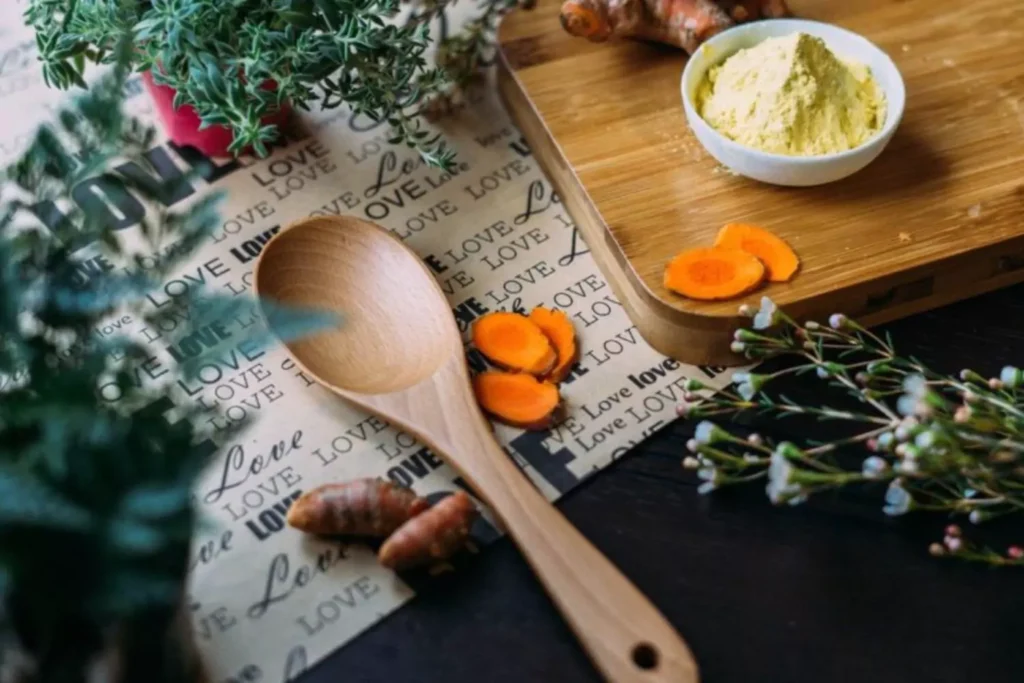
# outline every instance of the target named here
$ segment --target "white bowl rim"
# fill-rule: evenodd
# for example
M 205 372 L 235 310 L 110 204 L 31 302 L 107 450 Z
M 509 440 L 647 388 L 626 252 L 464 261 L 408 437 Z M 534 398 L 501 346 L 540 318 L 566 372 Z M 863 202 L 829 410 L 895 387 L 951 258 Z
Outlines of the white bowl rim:
M 845 159 L 858 155 L 871 146 L 887 140 L 901 121 L 905 109 L 906 93 L 902 74 L 891 57 L 877 45 L 864 36 L 838 25 L 815 20 L 792 18 L 774 18 L 739 24 L 714 35 L 700 46 L 697 53 L 688 58 L 681 77 L 681 92 L 685 106 L 691 110 L 697 125 L 703 126 L 707 132 L 718 139 L 728 148 L 768 161 L 775 161 L 803 165 Z M 887 122 L 876 134 L 858 146 L 848 150 L 825 154 L 796 156 L 762 151 L 739 143 L 723 135 L 704 120 L 687 91 L 686 83 L 696 57 L 706 46 L 710 48 L 730 34 L 755 31 L 766 22 L 792 25 L 796 31 L 801 26 L 814 26 L 844 34 L 850 39 L 861 41 L 871 50 L 877 53 L 891 68 L 896 77 L 893 85 L 898 96 L 898 109 L 888 113 Z M 887 107 L 891 104 L 887 93 Z

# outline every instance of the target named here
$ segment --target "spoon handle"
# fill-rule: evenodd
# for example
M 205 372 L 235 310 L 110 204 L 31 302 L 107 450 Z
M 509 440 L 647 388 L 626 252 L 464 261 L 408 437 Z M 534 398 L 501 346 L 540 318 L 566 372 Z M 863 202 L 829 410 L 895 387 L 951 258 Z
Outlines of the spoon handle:
M 699 679 L 696 663 L 687 645 L 649 600 L 548 501 L 510 460 L 488 432 L 485 438 L 473 438 L 475 453 L 459 453 L 459 462 L 470 460 L 474 465 L 464 469 L 467 477 L 503 523 L 596 666 L 607 680 L 617 683 L 696 683 Z M 480 447 L 490 452 L 480 453 Z

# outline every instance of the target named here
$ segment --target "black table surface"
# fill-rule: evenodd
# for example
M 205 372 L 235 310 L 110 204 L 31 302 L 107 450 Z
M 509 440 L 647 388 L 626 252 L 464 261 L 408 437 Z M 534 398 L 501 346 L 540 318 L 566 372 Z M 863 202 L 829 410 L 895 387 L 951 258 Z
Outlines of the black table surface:
M 946 683 L 1024 681 L 1024 611 L 1020 608 L 1024 571 L 933 559 L 926 552 L 928 542 L 941 538 L 943 518 L 883 518 L 877 498 L 846 506 L 772 507 L 760 487 L 698 496 L 697 479 L 679 465 L 693 425 L 679 420 L 557 502 L 563 513 L 661 609 L 694 650 L 704 682 L 820 683 L 824 681 L 878 683 Z M 435 577 L 414 600 L 300 676 L 302 683 L 441 681 L 448 683 L 592 682 L 601 680 L 512 544 L 502 538 L 453 572 Z M 1007 363 L 1024 362 L 1024 286 L 1017 286 L 886 325 L 900 349 L 947 373 L 969 366 L 988 376 Z

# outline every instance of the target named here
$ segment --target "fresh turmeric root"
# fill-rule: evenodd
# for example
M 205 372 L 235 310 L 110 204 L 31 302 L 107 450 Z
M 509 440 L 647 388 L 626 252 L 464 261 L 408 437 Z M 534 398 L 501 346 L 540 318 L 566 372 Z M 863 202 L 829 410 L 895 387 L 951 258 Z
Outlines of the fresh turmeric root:
M 471 525 L 479 513 L 469 496 L 464 491 L 457 491 L 443 499 L 426 511 L 408 521 L 391 534 L 379 549 L 378 558 L 381 565 L 397 571 L 444 560 L 450 557 L 463 547 L 468 539 Z
M 527 317 L 511 312 L 497 311 L 484 315 L 475 322 L 472 331 L 472 340 L 475 347 L 494 364 L 506 370 L 524 372 L 538 376 L 544 376 L 554 368 L 558 359 L 556 351 L 540 328 Z
M 780 18 L 788 15 L 789 11 L 785 0 L 717 0 L 718 4 L 736 23 L 740 23 L 765 18 Z
M 560 10 L 560 22 L 567 33 L 596 42 L 604 42 L 614 37 L 639 39 L 667 44 L 680 48 L 691 54 L 708 38 L 738 23 L 755 19 L 786 16 L 789 12 L 784 0 L 724 0 L 717 2 L 710 0 L 566 0 Z
M 377 537 L 386 537 L 410 519 L 429 509 L 429 503 L 415 494 L 412 490 L 378 478 L 365 478 L 338 484 L 327 484 L 306 492 L 291 505 L 287 514 L 287 521 L 290 526 L 311 534 Z
M 549 428 L 554 422 L 561 400 L 557 386 L 551 382 L 539 380 L 530 374 L 487 371 L 473 377 L 473 387 L 476 398 L 482 410 L 497 420 L 507 425 L 529 430 L 543 430 Z
M 554 366 L 544 377 L 547 381 L 557 384 L 564 380 L 569 373 L 579 357 L 579 347 L 576 341 L 576 335 L 571 319 L 563 312 L 558 310 L 536 307 L 531 312 L 529 317 L 541 330 L 556 351 L 557 360 Z
M 667 266 L 664 276 L 664 287 L 689 298 L 700 300 L 720 300 L 734 298 L 750 292 L 764 281 L 767 269 L 757 257 L 745 251 L 720 247 L 700 247 L 686 250 L 676 255 Z
M 724 226 L 719 232 L 714 246 L 743 250 L 757 257 L 764 265 L 767 271 L 767 280 L 774 282 L 787 282 L 794 276 L 800 265 L 798 256 L 786 242 L 774 234 L 765 229 L 755 225 L 738 223 L 731 223 Z

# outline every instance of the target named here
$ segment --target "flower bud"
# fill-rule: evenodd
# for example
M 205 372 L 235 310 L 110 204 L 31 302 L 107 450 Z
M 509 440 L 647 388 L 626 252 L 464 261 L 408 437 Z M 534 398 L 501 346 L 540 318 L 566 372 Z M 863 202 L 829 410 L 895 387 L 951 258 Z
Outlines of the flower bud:
M 1011 366 L 1005 366 L 1000 373 L 1000 380 L 1006 388 L 1017 388 L 1024 380 L 1024 373 L 1018 368 Z
M 712 444 L 728 438 L 729 434 L 710 421 L 703 421 L 698 424 L 694 436 L 695 443 L 706 445 Z
M 1006 552 L 1007 557 L 1015 560 L 1024 559 L 1024 549 L 1020 546 L 1015 545 L 1009 547 Z
M 931 448 L 939 441 L 935 431 L 925 430 L 915 436 L 914 443 L 917 449 L 926 450 Z
M 845 315 L 841 314 L 833 314 L 829 319 L 829 326 L 836 330 L 840 330 L 844 328 L 848 323 L 848 319 Z
M 922 415 L 925 411 L 926 406 L 923 401 L 912 395 L 906 394 L 899 397 L 896 404 L 897 410 L 900 414 L 905 416 Z
M 909 493 L 903 486 L 901 481 L 897 479 L 890 482 L 885 495 L 885 505 L 882 511 L 887 515 L 892 516 L 896 516 L 904 514 L 912 509 L 913 503 L 913 499 Z
M 782 442 L 776 446 L 774 453 L 786 459 L 797 459 L 802 457 L 802 452 L 798 447 L 791 443 L 787 442 Z
M 742 342 L 737 341 L 733 341 L 730 345 L 730 350 L 734 353 L 743 353 L 746 349 L 746 345 Z
M 944 546 L 938 543 L 933 543 L 929 545 L 929 554 L 936 557 L 939 557 L 944 555 L 946 551 Z
M 986 381 L 983 377 L 974 371 L 969 369 L 963 369 L 959 374 L 960 379 L 963 381 L 969 381 L 979 383 L 985 383 Z
M 767 297 L 762 297 L 760 307 L 756 313 L 753 320 L 753 326 L 755 330 L 765 330 L 775 325 L 778 321 L 779 317 L 777 307 L 773 301 Z
M 869 478 L 875 478 L 888 468 L 888 464 L 883 458 L 876 456 L 870 456 L 863 461 L 862 466 L 862 475 Z
M 693 403 L 684 403 L 686 402 L 676 405 L 676 412 L 679 418 L 696 418 L 700 417 L 700 410 L 698 405 Z
M 740 328 L 736 330 L 733 336 L 735 341 L 750 342 L 756 342 L 763 338 L 752 331 Z
M 916 460 L 911 459 L 908 459 L 898 462 L 894 466 L 894 470 L 901 474 L 914 474 L 920 470 Z
M 699 461 L 695 458 L 691 456 L 686 456 L 683 460 L 683 466 L 685 469 L 694 470 L 699 469 L 700 465 Z

